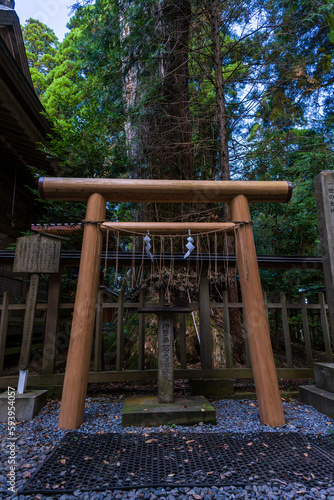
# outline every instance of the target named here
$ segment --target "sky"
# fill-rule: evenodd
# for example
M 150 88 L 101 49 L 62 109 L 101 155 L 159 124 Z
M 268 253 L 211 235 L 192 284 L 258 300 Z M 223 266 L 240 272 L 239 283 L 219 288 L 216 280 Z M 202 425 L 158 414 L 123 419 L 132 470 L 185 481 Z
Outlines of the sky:
M 62 41 L 65 35 L 68 31 L 66 25 L 70 18 L 70 11 L 69 7 L 75 3 L 75 0 L 15 0 L 15 10 L 20 19 L 21 25 L 24 25 L 26 20 L 30 18 L 37 19 L 53 29 L 59 40 Z

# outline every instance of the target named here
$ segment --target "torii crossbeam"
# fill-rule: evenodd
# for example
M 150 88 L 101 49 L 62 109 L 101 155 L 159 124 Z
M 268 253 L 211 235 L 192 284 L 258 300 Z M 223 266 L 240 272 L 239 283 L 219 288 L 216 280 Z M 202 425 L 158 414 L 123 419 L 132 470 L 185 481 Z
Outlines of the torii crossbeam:
M 93 335 L 103 237 L 100 226 L 105 221 L 106 201 L 112 201 L 194 203 L 230 203 L 232 221 L 250 223 L 249 202 L 288 202 L 292 194 L 292 185 L 284 181 L 190 181 L 160 180 L 69 178 L 40 178 L 39 183 L 40 194 L 46 200 L 87 201 L 87 207 L 82 249 L 72 326 L 58 426 L 64 429 L 78 428 L 83 421 Z M 280 396 L 258 267 L 252 228 L 250 224 L 243 224 L 236 229 L 236 250 L 240 281 L 253 373 L 262 423 L 272 426 L 284 425 L 285 421 Z M 187 224 L 185 232 L 191 228 L 191 224 Z

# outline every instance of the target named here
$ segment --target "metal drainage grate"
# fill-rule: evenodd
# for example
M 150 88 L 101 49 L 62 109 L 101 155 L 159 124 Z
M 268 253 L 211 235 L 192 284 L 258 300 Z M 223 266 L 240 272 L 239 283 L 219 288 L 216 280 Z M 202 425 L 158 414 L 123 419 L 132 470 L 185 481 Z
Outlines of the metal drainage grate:
M 324 455 L 329 457 L 330 458 L 334 457 L 334 434 L 329 434 L 331 435 L 322 435 L 310 436 L 309 439 L 311 445 L 324 453 Z
M 334 455 L 330 451 L 325 454 L 313 443 L 300 434 L 288 434 L 266 433 L 249 436 L 235 434 L 226 436 L 213 433 L 192 433 L 182 434 L 174 432 L 147 434 L 113 434 L 88 435 L 75 432 L 68 434 L 33 475 L 20 493 L 46 493 L 101 490 L 138 488 L 164 486 L 210 486 L 238 485 L 262 483 L 274 480 L 304 483 L 315 485 L 327 485 L 334 480 Z

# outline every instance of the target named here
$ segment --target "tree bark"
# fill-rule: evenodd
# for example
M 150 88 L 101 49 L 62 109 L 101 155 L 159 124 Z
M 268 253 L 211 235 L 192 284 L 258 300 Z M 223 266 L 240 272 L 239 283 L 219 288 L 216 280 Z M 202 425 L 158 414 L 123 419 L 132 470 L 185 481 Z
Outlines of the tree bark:
M 221 180 L 230 180 L 230 169 L 228 143 L 228 115 L 227 115 L 223 74 L 223 67 L 220 30 L 220 21 L 222 17 L 221 7 L 222 3 L 216 0 L 212 0 L 209 5 L 209 16 L 211 28 L 213 49 L 213 56 L 215 75 L 216 109 L 216 119 L 218 134 L 218 153 L 219 171 Z M 240 313 L 237 308 L 231 308 L 230 313 L 231 330 L 233 342 L 233 356 L 235 361 L 239 363 L 244 363 L 245 359 L 245 347 L 241 324 Z M 227 270 L 227 286 L 229 302 L 238 302 L 238 294 L 235 271 L 232 269 Z M 231 221 L 231 212 L 229 204 L 225 203 L 223 207 L 223 215 L 224 221 Z M 227 240 L 228 254 L 235 252 L 234 238 L 228 235 Z
M 162 66 L 164 101 L 163 117 L 160 124 L 160 142 L 163 146 L 160 150 L 163 156 L 164 169 L 169 170 L 172 178 L 185 179 L 194 179 L 194 174 L 192 160 L 190 116 L 189 77 L 188 59 L 189 55 L 189 36 L 191 17 L 191 7 L 190 0 L 166 0 L 163 4 L 161 12 L 163 22 L 164 36 L 166 37 L 165 48 L 166 53 L 163 59 Z

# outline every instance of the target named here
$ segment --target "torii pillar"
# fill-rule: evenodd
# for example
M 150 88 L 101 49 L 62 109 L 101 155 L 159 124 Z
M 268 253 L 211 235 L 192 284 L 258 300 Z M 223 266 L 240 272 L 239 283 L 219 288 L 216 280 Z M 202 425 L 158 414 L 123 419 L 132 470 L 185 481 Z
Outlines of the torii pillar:
M 252 228 L 250 223 L 250 216 L 248 200 L 244 195 L 238 195 L 231 201 L 231 212 L 232 220 L 247 222 L 238 228 L 236 236 L 236 252 L 244 312 L 254 379 L 256 390 L 261 422 L 274 427 L 284 425 L 285 421 L 279 389 L 273 354 L 268 323 L 265 308 Z
M 103 237 L 98 224 L 105 220 L 106 200 L 102 195 L 95 193 L 90 195 L 88 199 L 81 257 L 77 287 L 70 340 L 62 396 L 58 425 L 61 429 L 74 429 L 80 427 L 83 421 L 87 388 L 94 327 L 96 306 L 99 282 L 100 267 Z

